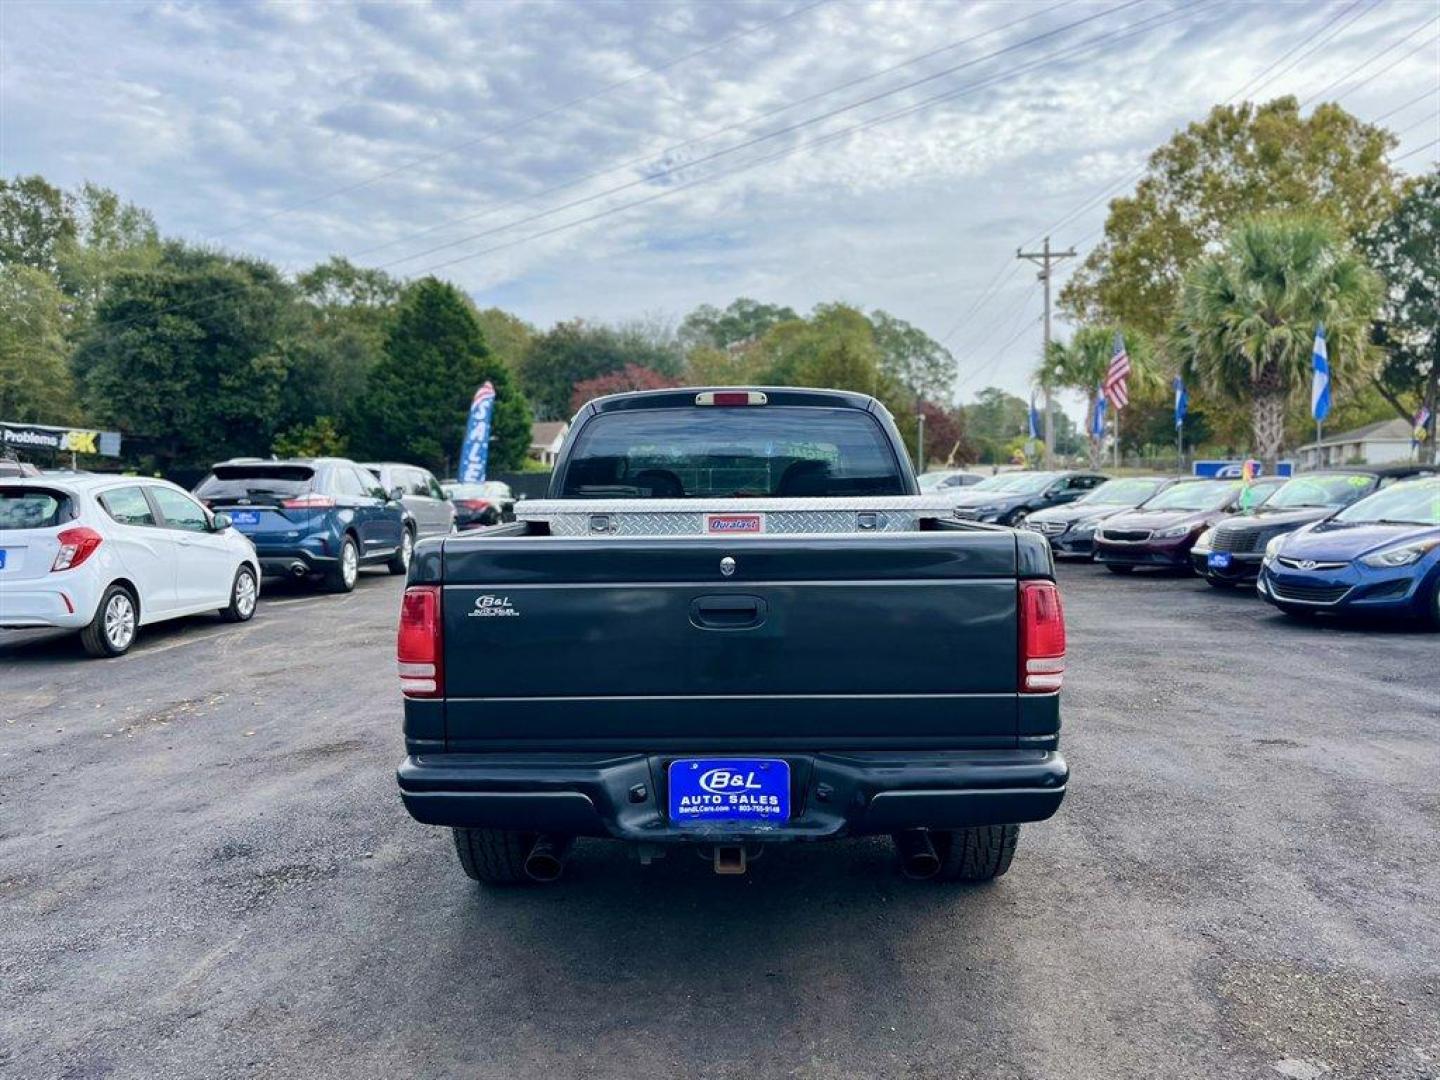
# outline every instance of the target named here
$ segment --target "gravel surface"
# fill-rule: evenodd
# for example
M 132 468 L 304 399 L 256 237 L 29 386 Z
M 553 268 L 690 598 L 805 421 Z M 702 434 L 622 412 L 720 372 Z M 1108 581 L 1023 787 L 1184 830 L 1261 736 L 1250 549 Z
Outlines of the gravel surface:
M 0 633 L 0 1077 L 594 1077 L 819 1078 L 1440 1077 L 1440 637 L 1417 629 L 1293 624 L 1252 597 L 1217 593 L 1194 579 L 1110 576 L 1089 565 L 1060 570 L 1072 634 L 1063 741 L 1074 781 L 1056 819 L 1024 829 L 1013 871 L 994 885 L 968 888 L 902 881 L 887 842 L 859 841 L 772 850 L 742 878 L 716 877 L 701 860 L 676 855 L 643 869 L 618 844 L 583 842 L 558 887 L 487 893 L 462 877 L 447 833 L 411 823 L 397 799 L 392 772 L 402 753 L 392 644 L 400 581 L 369 572 L 346 598 L 275 590 L 243 627 L 203 618 L 146 629 L 129 657 L 86 661 L 73 638 Z

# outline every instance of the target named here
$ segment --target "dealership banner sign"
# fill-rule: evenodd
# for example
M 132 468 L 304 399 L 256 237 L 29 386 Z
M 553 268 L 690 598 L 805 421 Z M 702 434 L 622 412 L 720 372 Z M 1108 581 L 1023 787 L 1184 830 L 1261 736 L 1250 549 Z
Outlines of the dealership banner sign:
M 0 421 L 0 448 L 19 451 L 38 450 L 117 457 L 120 453 L 121 433 L 94 430 Z

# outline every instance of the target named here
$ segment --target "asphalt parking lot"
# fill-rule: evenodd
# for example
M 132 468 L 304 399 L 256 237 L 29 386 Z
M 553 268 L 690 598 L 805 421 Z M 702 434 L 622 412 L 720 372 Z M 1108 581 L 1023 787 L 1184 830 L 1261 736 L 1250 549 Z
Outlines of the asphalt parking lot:
M 368 571 L 349 597 L 270 592 L 253 622 L 235 628 L 207 618 L 148 628 L 130 656 L 87 661 L 74 641 L 35 634 L 0 636 L 0 1077 L 798 1077 L 1437 1077 L 1440 1065 L 1440 636 L 1412 629 L 1294 625 L 1252 597 L 1215 593 L 1198 580 L 1111 577 L 1095 566 L 1061 568 L 1072 642 L 1064 721 L 1074 784 L 1054 821 L 1025 828 L 1013 871 L 993 886 L 965 889 L 900 879 L 887 841 L 859 841 L 770 851 L 744 878 L 717 878 L 701 860 L 673 857 L 642 869 L 618 845 L 584 842 L 558 888 L 485 893 L 460 873 L 447 834 L 411 823 L 394 793 L 401 710 L 391 656 L 400 580 Z

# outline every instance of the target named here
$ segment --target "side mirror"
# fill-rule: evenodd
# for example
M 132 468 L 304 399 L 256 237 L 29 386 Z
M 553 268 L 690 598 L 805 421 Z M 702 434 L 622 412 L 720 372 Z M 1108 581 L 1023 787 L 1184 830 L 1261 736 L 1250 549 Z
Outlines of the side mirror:
M 211 532 L 222 532 L 232 527 L 232 521 L 228 514 L 222 513 L 217 513 L 213 515 L 211 523 Z
M 390 501 L 397 502 L 402 501 L 405 493 L 403 488 L 399 486 L 395 486 L 388 491 L 387 497 Z

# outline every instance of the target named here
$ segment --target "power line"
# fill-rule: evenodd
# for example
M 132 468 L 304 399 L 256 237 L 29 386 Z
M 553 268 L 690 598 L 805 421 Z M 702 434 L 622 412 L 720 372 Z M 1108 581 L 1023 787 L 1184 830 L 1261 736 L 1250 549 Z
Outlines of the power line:
M 1391 159 L 1392 164 L 1406 159 L 1440 144 L 1440 138 L 1437 138 L 1400 156 Z
M 913 56 L 875 72 L 847 80 L 822 90 L 670 145 L 660 154 L 647 153 L 544 189 L 488 206 L 479 211 L 444 221 L 390 241 L 350 253 L 349 258 L 355 259 L 445 228 L 484 217 L 513 205 L 531 202 L 562 190 L 639 165 L 655 162 L 662 163 L 681 150 L 753 124 L 762 122 L 779 114 L 925 61 L 1026 22 L 1033 21 L 1061 8 L 1072 5 L 1078 0 L 1061 0 L 1047 8 L 1012 20 L 983 32 Z
M 538 239 L 664 198 L 790 155 L 802 150 L 827 143 L 925 109 L 934 104 L 989 86 L 1053 61 L 1082 53 L 1101 44 L 1151 30 L 1185 12 L 1183 6 L 1140 21 L 1132 26 L 1100 35 L 1078 46 L 1067 47 L 1049 55 L 952 90 L 943 92 L 920 101 L 830 134 L 796 144 L 771 155 L 745 162 L 735 168 L 672 187 L 656 194 L 598 212 L 576 220 L 424 268 L 420 273 L 431 273 L 450 266 Z M 212 299 L 221 299 L 239 290 L 230 290 L 163 308 L 112 324 L 106 331 L 111 333 L 129 324 L 175 311 L 189 308 Z M 1143 0 L 1129 1 L 1026 41 L 995 52 L 992 56 L 1011 51 L 1023 44 L 1049 36 L 1137 4 Z M 903 86 L 896 89 L 830 112 L 817 119 L 822 119 L 909 88 Z M 533 215 L 530 220 L 558 212 L 569 207 L 557 207 L 543 214 Z M 484 235 L 514 227 L 524 221 L 510 222 L 501 229 L 489 230 Z M 768 134 L 766 138 L 791 130 L 802 123 Z M 601 194 L 612 194 L 623 188 L 634 187 L 631 183 Z M 917 82 L 929 81 L 946 73 L 942 72 Z M 971 66 L 976 60 L 957 67 Z M 729 150 L 743 149 L 743 144 Z M 684 167 L 691 167 L 699 162 L 693 162 Z M 395 263 L 381 264 L 381 268 Z M 652 176 L 647 178 L 652 181 L 658 177 Z M 410 261 L 413 256 L 399 261 Z M 764 140 L 755 138 L 751 143 Z M 592 197 L 583 201 L 594 201 Z
M 1439 20 L 1430 18 L 1400 39 L 1374 55 L 1352 70 L 1352 75 L 1400 46 Z M 1330 83 L 1323 89 L 1311 95 L 1299 104 L 1303 108 L 1327 94 L 1336 87 L 1345 82 L 1349 74 Z M 1346 89 L 1343 94 L 1348 96 L 1387 72 L 1387 68 L 1381 68 L 1360 82 Z M 1433 46 L 1440 37 L 1436 37 L 1424 42 L 1397 59 L 1394 63 L 1402 62 L 1422 49 Z
M 545 230 L 425 267 L 419 273 L 430 273 L 535 239 L 541 238 L 682 192 L 831 141 L 851 135 L 920 111 L 942 101 L 949 100 L 1047 65 L 1059 59 L 1080 54 L 1102 44 L 1141 32 L 1130 28 L 1123 31 L 1113 31 L 1083 43 L 950 91 L 946 91 L 893 111 L 829 134 L 802 142 L 771 155 L 751 160 L 727 170 L 678 185 L 673 188 Z M 499 226 L 437 248 L 447 248 L 531 222 L 637 185 L 637 181 Z M 420 257 L 416 255 L 380 265 L 381 269 Z M 1163 17 L 1158 16 L 1141 22 L 1154 22 L 1157 18 L 1173 21 L 1174 11 Z M 771 136 L 766 136 L 748 141 L 753 144 Z
M 1426 89 L 1420 94 L 1404 103 L 1389 110 L 1373 119 L 1372 123 L 1377 124 L 1421 101 L 1431 97 L 1440 96 L 1440 87 Z
M 549 108 L 527 115 L 514 123 L 419 157 L 361 180 L 347 184 L 211 234 L 208 239 L 216 239 L 306 208 L 339 195 L 347 194 L 391 177 L 475 146 L 489 138 L 519 130 L 535 122 L 597 99 L 637 81 L 663 72 L 761 31 L 809 12 L 832 1 L 814 0 L 812 2 L 723 38 L 671 60 L 610 83 L 594 91 L 574 97 Z
M 525 224 L 637 187 L 650 185 L 660 179 L 704 164 L 810 126 L 931 82 L 1138 4 L 1144 0 L 1127 0 L 1116 6 L 926 76 L 750 138 L 685 163 L 642 176 L 630 181 L 499 226 L 463 237 L 381 264 L 382 269 L 419 259 Z M 980 84 L 976 84 L 923 99 L 915 107 L 907 107 L 906 112 L 953 97 Z M 430 269 L 452 265 L 448 261 Z M 1033 68 L 1035 62 L 1021 67 Z

